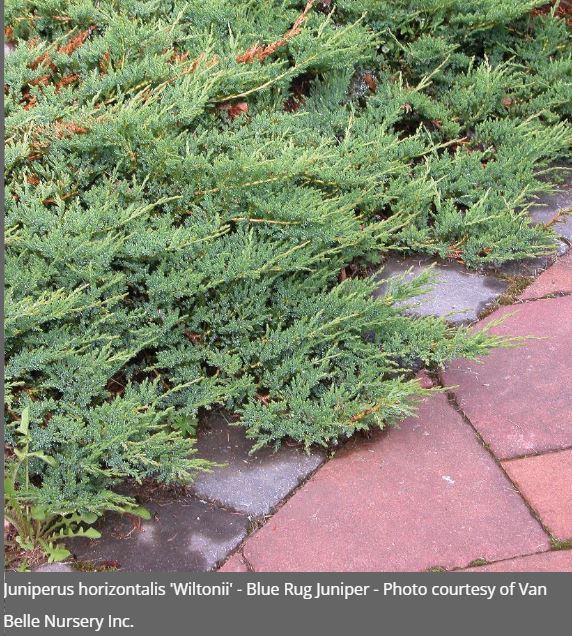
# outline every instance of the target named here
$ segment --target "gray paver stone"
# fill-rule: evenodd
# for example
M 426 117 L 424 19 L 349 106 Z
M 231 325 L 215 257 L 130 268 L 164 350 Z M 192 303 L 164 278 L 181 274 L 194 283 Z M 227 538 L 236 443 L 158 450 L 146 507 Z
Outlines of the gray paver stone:
M 245 515 L 223 511 L 190 496 L 165 503 L 146 503 L 145 507 L 152 512 L 152 519 L 138 524 L 136 518 L 128 515 L 108 514 L 99 526 L 103 538 L 94 540 L 82 538 L 69 541 L 68 547 L 79 561 L 101 562 L 106 561 L 116 561 L 121 570 L 134 572 L 169 571 L 207 571 L 212 569 L 230 553 L 246 536 L 248 519 Z
M 449 321 L 456 324 L 471 322 L 476 320 L 481 311 L 505 291 L 508 284 L 494 276 L 468 271 L 457 263 L 436 263 L 433 268 L 434 286 L 425 294 L 407 301 L 408 304 L 416 303 L 407 310 L 414 315 L 435 315 L 445 317 Z M 380 281 L 398 275 L 404 275 L 406 279 L 410 279 L 426 271 L 434 262 L 431 258 L 409 257 L 405 258 L 392 258 L 387 261 L 380 272 Z M 383 295 L 387 288 L 387 284 L 382 282 L 375 295 Z
M 553 222 L 552 227 L 558 235 L 572 242 L 572 176 L 569 176 L 566 182 L 557 192 L 539 197 L 538 202 L 529 209 L 530 215 L 534 223 L 540 223 L 545 224 Z
M 198 497 L 222 504 L 226 507 L 246 513 L 254 517 L 266 515 L 324 461 L 324 454 L 316 450 L 309 454 L 297 447 L 284 445 L 276 452 L 271 449 L 262 449 L 249 456 L 253 443 L 247 439 L 243 428 L 229 425 L 221 414 L 212 414 L 204 423 L 198 435 L 197 449 L 201 457 L 226 465 L 215 469 L 210 473 L 202 473 L 193 484 L 193 490 Z

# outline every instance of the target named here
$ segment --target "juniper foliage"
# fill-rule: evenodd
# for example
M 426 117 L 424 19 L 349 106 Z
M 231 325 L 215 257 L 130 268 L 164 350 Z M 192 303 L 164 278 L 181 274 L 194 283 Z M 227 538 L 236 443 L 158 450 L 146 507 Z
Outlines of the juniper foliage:
M 348 276 L 348 265 L 372 266 L 390 249 L 406 249 L 460 258 L 470 265 L 497 263 L 550 250 L 554 241 L 549 229 L 530 226 L 522 209 L 526 196 L 550 187 L 538 176 L 570 147 L 570 48 L 564 19 L 530 12 L 539 2 L 426 0 L 391 2 L 365 0 L 328 2 L 199 0 L 9 0 L 6 4 L 7 37 L 15 46 L 6 64 L 6 275 L 7 431 L 10 436 L 26 407 L 30 414 L 30 449 L 57 461 L 32 463 L 28 499 L 60 514 L 122 508 L 127 502 L 111 488 L 122 477 L 185 480 L 208 464 L 193 456 L 192 439 L 185 435 L 201 411 L 219 404 L 237 413 L 257 447 L 289 437 L 308 445 L 328 443 L 373 425 L 384 426 L 411 413 L 423 391 L 410 375 L 416 364 L 437 365 L 456 357 L 482 355 L 501 341 L 487 334 L 452 328 L 437 318 L 411 318 L 402 305 L 428 283 L 424 278 L 408 283 L 393 279 L 384 297 L 370 298 L 377 281 L 367 276 Z

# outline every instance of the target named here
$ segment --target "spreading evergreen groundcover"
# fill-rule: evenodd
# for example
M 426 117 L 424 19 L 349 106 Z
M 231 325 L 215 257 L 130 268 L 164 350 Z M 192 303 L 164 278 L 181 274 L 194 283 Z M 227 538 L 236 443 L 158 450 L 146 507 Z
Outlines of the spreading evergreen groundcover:
M 119 1 L 7 0 L 6 37 L 15 47 L 7 60 L 5 76 L 6 140 L 6 350 L 8 462 L 13 521 L 24 505 L 50 539 L 49 524 L 88 522 L 107 509 L 134 509 L 112 486 L 124 477 L 184 481 L 208 464 L 194 455 L 192 435 L 200 410 L 222 406 L 238 414 L 257 447 L 288 437 L 306 444 L 327 444 L 370 426 L 383 426 L 411 414 L 422 391 L 410 372 L 420 363 L 437 366 L 454 357 L 477 357 L 501 342 L 490 335 L 452 328 L 437 318 L 409 318 L 401 302 L 417 293 L 427 281 L 392 280 L 384 297 L 370 298 L 377 282 L 363 273 L 391 250 L 407 250 L 458 259 L 474 267 L 541 254 L 555 247 L 551 229 L 529 224 L 523 203 L 558 176 L 549 167 L 569 152 L 572 62 L 567 17 L 560 9 L 537 9 L 543 3 L 520 0 L 344 0 L 313 2 L 243 0 Z

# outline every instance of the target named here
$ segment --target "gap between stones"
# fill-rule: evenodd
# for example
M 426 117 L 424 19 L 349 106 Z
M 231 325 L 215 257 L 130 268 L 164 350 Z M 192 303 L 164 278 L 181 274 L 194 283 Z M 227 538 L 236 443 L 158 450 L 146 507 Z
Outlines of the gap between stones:
M 243 549 L 245 544 L 249 539 L 252 536 L 276 514 L 278 510 L 284 506 L 314 475 L 332 459 L 335 455 L 349 440 L 346 440 L 337 447 L 334 452 L 329 452 L 322 463 L 300 480 L 300 482 L 282 499 L 275 505 L 267 515 L 252 518 L 248 526 L 246 534 L 242 541 L 222 559 L 217 563 L 213 571 L 217 570 L 233 556 L 237 554 L 241 557 L 249 572 L 254 572 L 256 571 L 244 554 Z M 213 506 L 218 507 L 217 503 L 213 501 L 207 500 Z M 232 512 L 241 512 L 233 510 Z
M 527 454 L 519 455 L 502 460 L 506 462 L 535 457 L 547 455 L 560 453 L 565 451 L 572 450 L 572 445 L 570 445 L 555 449 L 548 449 L 544 451 L 532 452 Z
M 548 537 L 552 545 L 556 540 L 528 501 L 523 495 L 516 485 L 504 469 L 501 462 L 492 451 L 490 447 L 485 441 L 464 411 L 461 407 L 453 391 L 447 389 L 440 374 L 439 375 L 439 385 L 444 389 L 450 406 L 460 415 L 464 422 L 470 426 L 477 439 L 490 455 L 498 467 L 507 478 L 523 501 L 528 509 L 531 515 L 539 524 L 542 529 Z M 517 555 L 510 558 L 517 558 L 528 555 Z M 539 455 L 545 453 L 536 453 Z M 538 554 L 546 552 L 542 551 Z
M 463 566 L 451 568 L 450 570 L 445 570 L 448 572 L 454 572 L 463 571 L 469 568 L 474 568 L 483 567 L 494 564 L 512 561 L 516 559 L 529 557 L 532 556 L 537 556 L 550 553 L 558 550 L 552 549 L 550 550 L 543 550 L 536 552 L 528 553 L 491 561 L 484 559 L 476 559 L 467 564 Z M 476 561 L 480 561 L 477 566 Z
M 244 564 L 248 571 L 249 572 L 255 573 L 256 571 L 253 566 L 245 555 L 243 550 L 241 546 L 238 552 Z
M 521 305 L 534 302 L 541 300 L 545 300 L 561 298 L 571 296 L 572 292 L 564 291 L 555 292 L 534 298 L 521 299 L 517 299 L 512 305 Z M 500 305 L 503 306 L 512 306 L 510 305 Z

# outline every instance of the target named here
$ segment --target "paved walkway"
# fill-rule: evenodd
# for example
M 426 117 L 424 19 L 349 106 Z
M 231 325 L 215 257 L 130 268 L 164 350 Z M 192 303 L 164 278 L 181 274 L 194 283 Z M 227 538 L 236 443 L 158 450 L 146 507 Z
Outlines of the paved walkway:
M 478 326 L 504 316 L 503 325 L 494 327 L 493 332 L 534 337 L 518 349 L 498 350 L 479 363 L 462 361 L 450 365 L 439 379 L 448 392 L 435 394 L 424 403 L 417 418 L 404 422 L 400 427 L 349 442 L 334 458 L 321 466 L 255 533 L 251 534 L 223 566 L 220 571 L 422 571 L 430 569 L 496 571 L 572 571 L 572 251 L 530 285 L 513 306 L 500 308 Z

